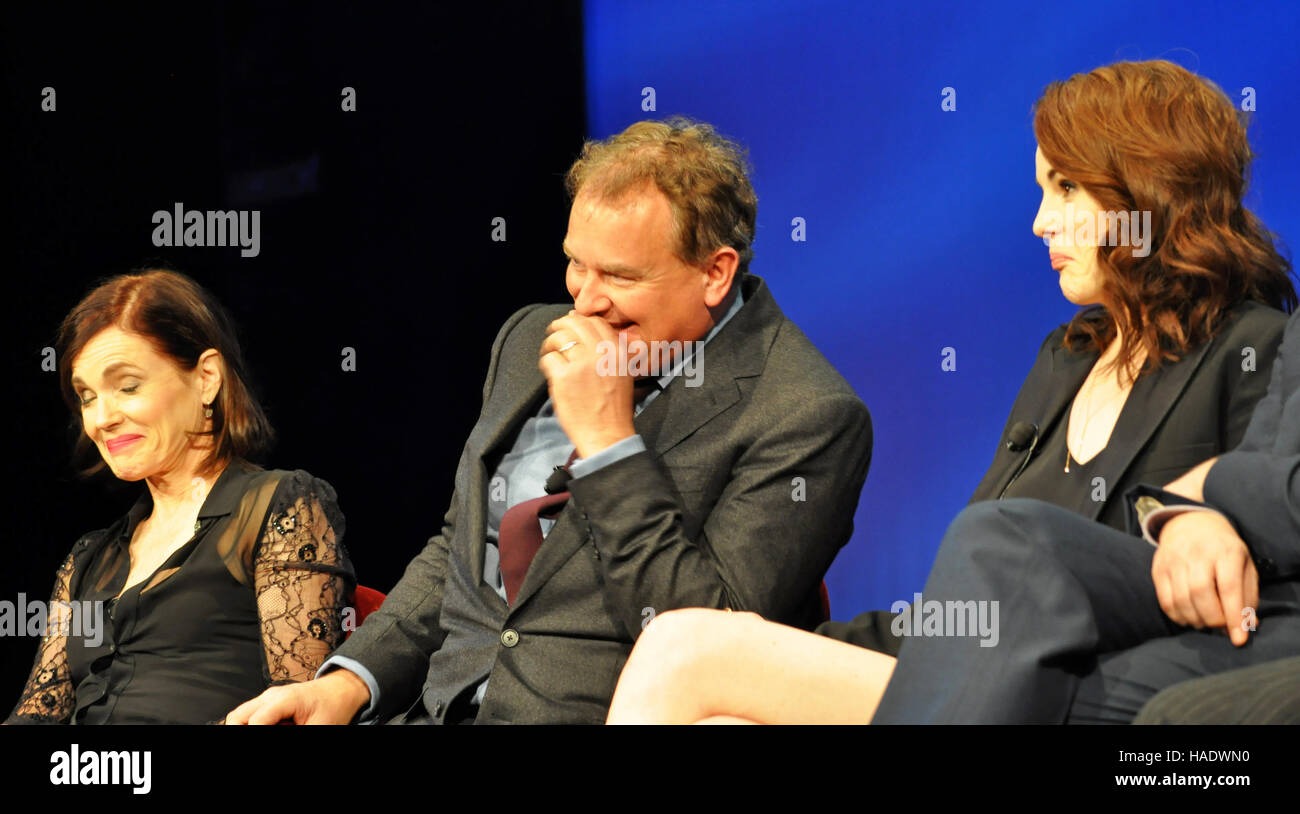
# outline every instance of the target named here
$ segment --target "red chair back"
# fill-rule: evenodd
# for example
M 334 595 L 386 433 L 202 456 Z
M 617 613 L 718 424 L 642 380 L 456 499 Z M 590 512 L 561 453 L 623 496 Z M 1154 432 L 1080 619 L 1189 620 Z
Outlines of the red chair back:
M 386 594 L 365 586 L 357 585 L 354 594 L 355 623 L 359 627 L 369 615 L 380 608 L 386 598 Z M 352 635 L 349 630 L 347 636 Z

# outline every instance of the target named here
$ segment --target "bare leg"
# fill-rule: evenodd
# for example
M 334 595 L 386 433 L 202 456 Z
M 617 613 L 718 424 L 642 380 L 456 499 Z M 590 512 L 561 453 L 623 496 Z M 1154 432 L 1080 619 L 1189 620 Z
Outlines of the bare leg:
M 621 676 L 611 704 L 607 723 L 694 723 L 720 716 L 770 724 L 819 723 L 869 723 L 896 664 L 893 657 L 765 620 L 756 614 L 685 608 L 660 614 L 643 630 Z

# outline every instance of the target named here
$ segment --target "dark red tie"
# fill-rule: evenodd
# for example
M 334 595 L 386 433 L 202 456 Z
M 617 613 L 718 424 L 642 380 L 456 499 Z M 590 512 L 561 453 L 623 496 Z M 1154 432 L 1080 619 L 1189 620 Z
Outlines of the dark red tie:
M 540 520 L 554 518 L 564 507 L 571 493 L 565 487 L 569 479 L 569 467 L 577 457 L 576 447 L 563 467 L 556 467 L 546 484 L 547 495 L 520 503 L 508 509 L 503 516 L 498 533 L 499 564 L 508 604 L 512 605 L 530 566 L 543 541 Z M 660 389 L 657 378 L 646 377 L 633 382 L 634 403 L 638 404 L 652 391 Z
M 540 522 L 541 518 L 552 518 L 562 510 L 570 495 L 569 490 L 555 492 L 517 504 L 505 512 L 498 530 L 499 562 L 508 604 L 512 605 L 533 560 L 543 541 L 543 536 Z M 563 467 L 557 467 L 547 484 L 548 490 L 561 489 L 568 479 L 568 467 L 577 457 L 576 448 Z

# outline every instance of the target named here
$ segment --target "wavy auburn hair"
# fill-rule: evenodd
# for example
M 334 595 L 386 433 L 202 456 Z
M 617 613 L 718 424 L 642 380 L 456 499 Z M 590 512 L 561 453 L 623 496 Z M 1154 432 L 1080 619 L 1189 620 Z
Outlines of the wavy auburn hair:
M 1064 343 L 1072 350 L 1103 350 L 1114 340 L 1117 322 L 1123 338 L 1116 364 L 1126 371 L 1141 350 L 1146 354 L 1139 376 L 1178 358 L 1220 332 L 1229 309 L 1248 299 L 1290 312 L 1297 304 L 1290 263 L 1275 247 L 1273 234 L 1242 204 L 1253 156 L 1246 136 L 1246 117 L 1215 84 L 1165 60 L 1116 63 L 1049 84 L 1034 108 L 1034 132 L 1044 157 L 1059 173 L 1080 184 L 1104 211 L 1151 211 L 1151 252 L 1145 257 L 1134 256 L 1132 246 L 1109 246 L 1099 234 L 1098 259 L 1105 305 L 1082 309 L 1069 324 Z
M 182 370 L 192 371 L 205 350 L 216 349 L 220 355 L 223 375 L 221 387 L 211 406 L 213 411 L 211 432 L 190 434 L 212 436 L 214 446 L 202 465 L 200 474 L 209 474 L 233 460 L 249 462 L 258 458 L 274 441 L 274 431 L 252 391 L 230 316 L 214 297 L 189 277 L 169 269 L 151 268 L 120 275 L 99 284 L 70 311 L 61 324 L 56 346 L 60 384 L 64 398 L 72 412 L 72 427 L 77 433 L 74 461 L 83 476 L 93 476 L 107 467 L 83 427 L 81 401 L 72 384 L 72 364 L 90 339 L 105 329 L 115 326 L 126 332 L 141 335 Z

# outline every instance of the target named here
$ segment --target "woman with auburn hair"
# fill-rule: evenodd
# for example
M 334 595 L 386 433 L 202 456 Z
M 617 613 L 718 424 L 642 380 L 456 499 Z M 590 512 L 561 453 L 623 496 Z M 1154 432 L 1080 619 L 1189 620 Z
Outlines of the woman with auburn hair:
M 1064 296 L 1082 309 L 1072 321 L 1048 334 L 1012 408 L 992 465 L 976 490 L 970 507 L 1037 507 L 1091 526 L 1127 529 L 1127 490 L 1139 484 L 1164 484 L 1238 444 L 1269 380 L 1269 372 L 1289 311 L 1297 305 L 1288 262 L 1275 249 L 1273 238 L 1242 204 L 1251 156 L 1243 119 L 1218 87 L 1167 61 L 1117 63 L 1049 85 L 1035 106 L 1036 179 L 1043 193 L 1032 231 L 1045 241 Z M 657 615 L 639 638 L 612 701 L 608 722 L 869 722 L 892 676 L 903 638 L 916 618 L 904 607 L 901 613 L 869 612 L 847 623 L 826 622 L 813 634 L 764 621 L 754 614 L 688 608 Z M 1075 705 L 1070 720 L 1128 720 L 1137 713 L 1141 692 L 1119 709 L 1095 687 L 1096 703 Z M 954 523 L 944 545 L 961 530 Z
M 197 283 L 174 271 L 157 269 L 114 277 L 95 288 L 64 318 L 57 343 L 61 386 L 78 434 L 76 453 L 87 475 L 108 469 L 118 479 L 146 484 L 134 506 L 110 527 L 81 536 L 57 573 L 44 636 L 25 688 L 6 723 L 201 723 L 217 721 L 230 709 L 273 684 L 308 680 L 343 636 L 343 615 L 356 583 L 343 543 L 344 521 L 331 485 L 303 471 L 264 470 L 250 462 L 268 448 L 273 431 L 248 384 L 239 346 L 226 311 Z

